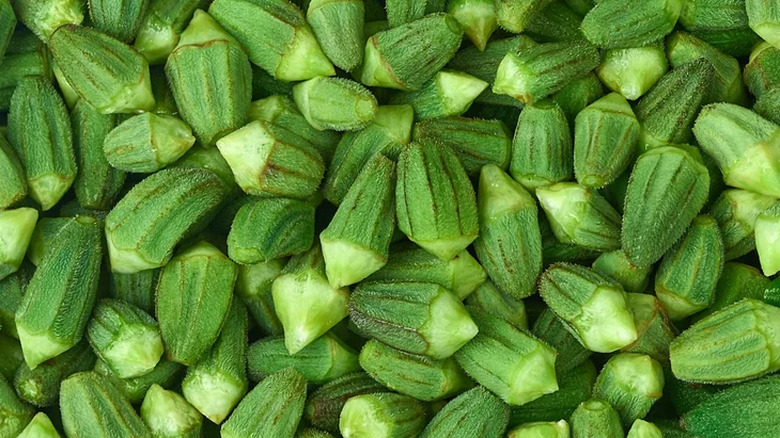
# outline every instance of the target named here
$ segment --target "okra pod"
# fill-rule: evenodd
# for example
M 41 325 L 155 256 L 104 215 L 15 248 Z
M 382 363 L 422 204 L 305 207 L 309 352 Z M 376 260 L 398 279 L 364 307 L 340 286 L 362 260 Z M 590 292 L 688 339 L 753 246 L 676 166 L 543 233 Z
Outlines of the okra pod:
M 35 412 L 32 407 L 18 399 L 13 387 L 7 381 L 4 377 L 0 376 L 0 407 L 0 418 L 2 418 L 0 425 L 0 433 L 2 436 L 13 437 L 18 436 L 31 420 Z
M 725 264 L 714 293 L 714 299 L 711 305 L 704 310 L 699 312 L 692 317 L 692 321 L 696 322 L 745 298 L 750 298 L 760 300 L 763 296 L 763 291 L 769 286 L 770 281 L 767 277 L 763 276 L 757 268 L 745 264 L 731 261 Z
M 152 173 L 178 160 L 194 145 L 195 139 L 189 126 L 176 117 L 151 113 L 147 112 L 130 118 L 119 124 L 106 135 L 103 144 L 103 151 L 105 158 L 112 167 L 121 171 L 141 173 Z
M 4 135 L 0 134 L 0 172 L 5 176 L 0 184 L 0 208 L 7 208 L 12 206 L 21 200 L 27 195 L 28 189 L 24 170 L 14 150 L 8 142 Z
M 390 101 L 394 104 L 408 104 L 412 106 L 417 120 L 423 120 L 462 115 L 468 110 L 472 103 L 487 87 L 488 83 L 478 78 L 465 73 L 448 70 L 441 70 L 418 91 L 411 91 L 395 95 Z
M 744 81 L 750 91 L 756 98 L 760 98 L 771 90 L 780 86 L 780 73 L 776 70 L 780 64 L 780 50 L 765 42 L 756 46 L 750 55 L 748 64 L 744 67 Z
M 321 386 L 309 395 L 303 416 L 314 426 L 335 433 L 339 433 L 339 416 L 345 403 L 351 398 L 362 394 L 377 393 L 386 391 L 385 387 L 374 380 L 364 372 L 354 372 L 333 380 Z
M 297 84 L 293 89 L 293 97 L 298 108 L 312 127 L 319 130 L 353 131 L 361 129 L 368 125 L 375 117 L 377 109 L 376 99 L 370 91 L 360 84 L 350 80 L 341 78 L 316 77 L 307 81 Z
M 126 379 L 119 379 L 102 360 L 97 360 L 93 371 L 109 379 L 113 385 L 117 387 L 125 398 L 132 404 L 136 405 L 142 403 L 145 395 L 148 390 L 154 383 L 164 388 L 169 389 L 180 383 L 182 372 L 184 367 L 179 363 L 162 358 L 155 368 L 150 372 L 138 377 Z
M 91 23 L 95 28 L 121 41 L 128 43 L 134 39 L 145 16 L 150 2 L 150 0 L 124 0 L 120 1 L 112 0 L 88 0 Z
M 631 353 L 619 353 L 611 358 L 600 372 L 593 389 L 593 396 L 609 402 L 619 414 L 623 424 L 632 424 L 636 419 L 644 417 L 650 409 L 655 401 L 661 397 L 664 385 L 664 378 L 661 366 L 658 362 L 646 355 Z
M 34 270 L 30 264 L 22 264 L 19 270 L 0 281 L 0 325 L 3 333 L 14 338 L 18 339 L 18 334 L 16 329 L 15 314 L 20 304 Z
M 677 330 L 671 323 L 664 307 L 658 299 L 649 294 L 639 293 L 628 293 L 629 308 L 634 316 L 634 320 L 638 335 L 636 341 L 623 348 L 624 352 L 645 354 L 663 364 L 668 364 L 669 350 L 670 344 L 677 335 Z
M 627 438 L 663 438 L 663 434 L 659 428 L 652 423 L 641 419 L 635 420 L 627 434 Z
M 755 249 L 754 227 L 758 215 L 769 208 L 777 202 L 775 198 L 755 193 L 746 190 L 730 189 L 722 192 L 710 209 L 708 214 L 715 219 L 718 223 L 723 243 L 725 259 L 727 261 L 740 257 Z
M 508 419 L 508 406 L 480 385 L 452 399 L 430 421 L 419 438 L 465 438 L 478 436 L 484 438 L 499 438 L 504 435 Z
M 271 290 L 274 279 L 281 273 L 284 266 L 284 260 L 273 260 L 268 262 L 249 265 L 239 265 L 234 292 L 244 303 L 257 324 L 265 335 L 278 335 L 283 334 L 283 328 L 275 312 Z
M 306 12 L 306 18 L 324 53 L 336 66 L 346 71 L 352 71 L 361 64 L 363 58 L 365 7 L 362 0 L 312 0 L 309 5 Z
M 531 20 L 526 26 L 524 32 L 536 41 L 544 43 L 547 42 L 558 42 L 583 40 L 584 36 L 580 30 L 582 18 L 563 2 L 551 2 L 539 12 L 533 16 Z
M 522 329 L 528 329 L 528 318 L 524 302 L 520 299 L 517 299 L 502 292 L 490 281 L 486 281 L 479 286 L 470 294 L 466 297 L 465 302 L 466 306 L 477 308 L 503 319 L 515 326 Z
M 749 26 L 749 21 L 747 13 L 745 0 L 696 0 L 684 2 L 678 22 L 687 30 L 695 36 L 705 41 L 721 51 L 735 57 L 747 56 L 760 38 Z
M 514 179 L 530 190 L 568 180 L 573 176 L 573 150 L 570 127 L 565 114 L 557 103 L 550 101 L 543 101 L 536 104 L 526 106 L 520 114 L 513 138 L 510 171 Z
M 61 382 L 72 374 L 79 372 L 91 370 L 95 363 L 96 357 L 88 342 L 82 341 L 75 346 L 63 353 L 42 363 L 33 369 L 22 363 L 18 368 L 13 379 L 14 387 L 21 400 L 41 408 L 55 406 L 58 400 Z
M 58 432 L 47 415 L 43 412 L 38 412 L 16 438 L 61 438 Z
M 504 29 L 513 33 L 522 33 L 531 20 L 535 16 L 552 2 L 552 0 L 521 0 L 517 1 L 507 0 L 496 0 L 496 12 L 498 24 Z
M 595 73 L 590 73 L 578 79 L 574 80 L 566 85 L 559 91 L 549 98 L 559 105 L 568 119 L 570 126 L 574 123 L 577 114 L 589 105 L 605 95 L 604 89 L 603 85 Z
M 652 266 L 640 267 L 633 264 L 622 250 L 618 250 L 613 252 L 603 253 L 593 262 L 591 267 L 594 271 L 602 275 L 610 278 L 620 283 L 625 291 L 631 293 L 643 293 L 648 286 L 652 271 Z
M 780 48 L 780 5 L 770 0 L 746 0 L 745 4 L 750 28 L 758 34 L 762 39 L 776 47 Z
M 7 48 L 10 42 L 17 23 L 16 13 L 15 13 L 9 0 L 2 0 L 0 3 L 0 61 L 4 57 Z
M 581 403 L 572 414 L 570 420 L 573 437 L 617 437 L 624 436 L 623 427 L 619 414 L 609 402 L 598 398 L 594 398 Z
M 778 221 L 778 217 L 780 217 L 780 206 L 776 204 L 757 216 L 755 224 L 755 236 L 756 248 L 763 273 L 767 276 L 771 276 L 780 271 L 780 256 L 775 248 L 778 239 L 780 228 Z
M 27 252 L 38 217 L 38 213 L 35 209 L 27 207 L 23 207 L 16 209 L 0 211 L 0 235 L 4 236 L 0 244 L 0 281 L 12 274 L 18 271 Z
M 597 75 L 606 86 L 629 100 L 636 100 L 650 90 L 668 70 L 668 62 L 662 44 L 651 44 L 646 46 L 618 49 L 610 49 L 605 52 L 602 62 L 596 69 Z
M 84 2 L 79 0 L 10 0 L 19 21 L 36 34 L 44 42 L 48 41 L 50 37 L 59 27 L 69 24 L 73 24 L 77 25 L 81 24 L 84 18 Z
M 426 425 L 425 407 L 417 400 L 408 396 L 392 393 L 361 394 L 351 398 L 345 403 L 340 416 L 339 430 L 344 438 L 359 438 L 369 436 L 379 438 L 413 437 L 418 435 Z
M 532 438 L 536 437 L 555 438 L 568 438 L 570 433 L 569 423 L 565 420 L 558 420 L 560 421 L 526 423 L 515 428 L 509 431 L 507 437 L 510 438 Z
M 162 64 L 178 43 L 181 33 L 189 22 L 196 9 L 200 7 L 205 7 L 207 0 L 150 0 L 147 13 L 142 19 L 135 38 L 134 47 L 152 64 Z
M 556 359 L 556 371 L 558 374 L 566 372 L 580 365 L 586 361 L 592 353 L 580 343 L 579 339 L 575 334 L 571 332 L 567 323 L 558 316 L 551 309 L 545 309 L 538 317 L 534 323 L 531 332 L 536 337 L 549 345 L 558 352 Z
M 624 48 L 642 46 L 662 38 L 672 31 L 680 15 L 684 1 L 680 0 L 651 0 L 645 1 L 640 4 L 630 4 L 620 0 L 599 0 L 594 8 L 585 15 L 582 22 L 582 32 L 590 42 L 602 48 Z
M 111 288 L 109 294 L 112 298 L 115 298 L 137 307 L 151 315 L 154 311 L 156 291 L 160 270 L 147 270 L 136 273 L 128 274 L 111 273 Z
M 463 29 L 465 34 L 479 50 L 484 50 L 492 34 L 498 27 L 498 22 L 496 2 L 493 0 L 455 0 L 448 2 L 447 12 L 457 20 Z
M 201 414 L 180 395 L 173 391 L 167 390 L 155 384 L 149 388 L 140 409 L 140 415 L 154 438 L 197 438 L 201 436 L 202 418 Z

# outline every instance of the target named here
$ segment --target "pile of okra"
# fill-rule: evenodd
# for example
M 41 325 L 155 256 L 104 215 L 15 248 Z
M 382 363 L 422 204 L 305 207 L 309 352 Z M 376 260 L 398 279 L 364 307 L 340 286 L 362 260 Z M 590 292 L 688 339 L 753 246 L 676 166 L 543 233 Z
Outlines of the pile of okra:
M 780 246 L 780 0 L 0 0 L 0 438 L 780 438 Z

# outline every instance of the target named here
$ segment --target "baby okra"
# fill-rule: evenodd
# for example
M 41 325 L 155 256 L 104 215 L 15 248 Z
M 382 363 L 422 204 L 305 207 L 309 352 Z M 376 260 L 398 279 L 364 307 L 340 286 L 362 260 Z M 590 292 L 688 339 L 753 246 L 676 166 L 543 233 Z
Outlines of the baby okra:
M 587 437 L 616 437 L 624 435 L 622 423 L 619 415 L 612 405 L 606 401 L 598 398 L 594 398 L 583 402 L 575 409 L 570 418 L 571 426 L 574 437 L 582 436 Z
M 344 438 L 358 438 L 368 436 L 379 438 L 386 438 L 410 436 L 416 436 L 425 427 L 426 421 L 425 408 L 421 402 L 411 397 L 393 393 L 377 393 L 360 395 L 350 398 L 345 404 L 340 416 L 339 428 Z
M 167 390 L 155 384 L 149 388 L 140 409 L 140 416 L 154 437 L 165 438 L 196 438 L 201 436 L 202 415 L 180 395 L 173 391 Z
M 43 412 L 38 412 L 17 437 L 18 438 L 61 438 L 58 432 L 47 415 Z

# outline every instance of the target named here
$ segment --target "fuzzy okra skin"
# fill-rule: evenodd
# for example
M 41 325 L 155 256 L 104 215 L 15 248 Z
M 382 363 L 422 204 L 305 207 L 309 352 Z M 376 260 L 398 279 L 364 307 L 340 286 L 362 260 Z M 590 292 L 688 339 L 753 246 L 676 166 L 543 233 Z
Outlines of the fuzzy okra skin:
M 376 393 L 356 396 L 349 399 L 345 404 L 340 416 L 339 430 L 344 438 L 358 438 L 370 436 L 376 438 L 415 437 L 426 425 L 426 412 L 425 407 L 420 401 L 408 396 L 392 393 Z
M 444 359 L 449 357 L 477 334 L 478 328 L 461 302 L 452 292 L 436 284 L 415 282 L 364 282 L 353 290 L 350 302 L 350 318 L 362 332 L 386 344 L 410 353 L 426 355 L 434 359 Z
M 370 37 L 366 43 L 363 64 L 356 75 L 364 85 L 392 88 L 403 90 L 418 90 L 453 58 L 460 44 L 462 37 L 462 32 L 456 20 L 448 14 L 435 13 L 391 29 L 380 32 Z
M 537 208 L 535 200 L 523 187 L 495 165 L 487 165 L 482 168 L 479 183 L 478 204 L 481 227 L 480 236 L 473 242 L 477 256 L 489 277 L 501 291 L 516 299 L 521 299 L 535 293 L 536 281 L 542 269 L 542 253 L 541 234 L 538 227 Z
M 205 169 L 187 168 L 169 168 L 153 174 L 134 186 L 114 207 L 105 219 L 105 232 L 112 271 L 116 273 L 132 273 L 164 266 L 172 257 L 174 247 L 187 235 L 200 230 L 221 205 L 227 189 L 223 181 L 215 174 Z
M 362 0 L 316 0 L 310 2 L 306 12 L 307 20 L 323 51 L 333 64 L 346 71 L 352 71 L 361 64 L 363 55 L 365 8 Z
M 15 13 L 9 0 L 0 0 L 0 60 L 4 57 L 7 48 L 11 40 L 17 23 L 17 19 Z
M 684 1 L 680 0 L 650 0 L 644 1 L 640 4 L 632 4 L 619 0 L 600 0 L 594 8 L 590 10 L 584 18 L 582 24 L 582 32 L 590 42 L 602 48 L 621 48 L 642 46 L 662 38 L 672 31 L 679 17 Z
M 622 230 L 622 248 L 634 265 L 645 266 L 655 263 L 667 252 L 682 235 L 704 205 L 708 194 L 710 177 L 706 167 L 684 149 L 672 146 L 666 146 L 653 149 L 641 155 L 637 160 L 632 171 L 626 194 Z M 666 208 L 670 205 L 675 205 L 674 209 Z
M 617 411 L 606 401 L 598 398 L 595 398 L 582 402 L 572 414 L 570 419 L 572 432 L 574 437 L 619 437 L 624 435 L 622 423 Z
M 15 437 L 19 434 L 32 419 L 35 411 L 31 406 L 19 400 L 13 388 L 5 378 L 0 375 L 0 418 L 2 418 L 2 422 L 0 422 L 0 436 Z
M 518 118 L 512 145 L 512 153 L 510 171 L 514 179 L 530 190 L 570 179 L 573 175 L 573 149 L 569 124 L 563 111 L 557 103 L 547 100 L 525 107 Z
M 533 335 L 553 348 L 558 352 L 556 359 L 556 373 L 564 373 L 580 365 L 586 361 L 591 354 L 591 351 L 585 348 L 571 331 L 567 323 L 548 308 L 543 311 L 536 320 L 531 330 Z
M 522 33 L 533 17 L 550 4 L 553 0 L 521 0 L 517 1 L 507 0 L 498 0 L 496 3 L 496 13 L 498 25 L 502 28 L 513 33 Z
M 780 5 L 770 0 L 746 0 L 745 4 L 750 28 L 758 34 L 762 39 L 780 49 Z
M 60 406 L 65 433 L 67 437 L 88 436 L 132 436 L 142 438 L 152 438 L 151 434 L 129 402 L 122 394 L 107 378 L 91 371 L 74 374 L 62 382 L 60 396 Z
M 581 25 L 582 17 L 575 12 L 563 2 L 552 2 L 532 17 L 530 21 L 523 32 L 540 42 L 554 42 L 583 40 L 584 37 L 580 29 Z
M 163 341 L 169 358 L 185 365 L 193 365 L 204 355 L 217 339 L 229 311 L 237 273 L 236 265 L 211 244 L 203 241 L 181 252 L 168 263 L 161 271 L 157 291 L 156 312 Z
M 759 99 L 772 90 L 780 86 L 780 72 L 778 72 L 778 65 L 780 65 L 780 50 L 765 42 L 757 45 L 751 53 L 748 64 L 744 67 L 744 81 L 751 93 L 758 99 Z
M 88 5 L 90 13 L 91 24 L 97 29 L 123 42 L 129 42 L 133 40 L 146 14 L 150 0 L 88 0 Z
M 471 437 L 492 438 L 500 438 L 505 433 L 509 411 L 508 406 L 481 385 L 462 394 L 448 402 L 430 421 L 421 434 L 419 438 L 467 438 Z
M 24 170 L 16 153 L 7 140 L 4 135 L 0 134 L 0 173 L 5 176 L 0 183 L 0 208 L 4 209 L 14 205 L 25 197 L 28 192 L 28 188 Z
M 621 284 L 625 291 L 631 293 L 641 293 L 645 291 L 649 282 L 652 272 L 652 266 L 640 267 L 633 264 L 622 250 L 612 251 L 614 252 L 602 253 L 593 263 L 591 267 L 596 272 L 604 276 L 611 278 Z
M 636 100 L 647 92 L 668 70 L 668 62 L 662 44 L 652 44 L 647 46 L 618 49 L 610 49 L 605 52 L 601 64 L 595 69 L 598 76 L 608 88 L 620 94 L 629 100 Z
M 593 388 L 593 396 L 609 402 L 619 414 L 623 424 L 630 424 L 637 419 L 645 416 L 652 406 L 662 395 L 664 384 L 664 379 L 662 367 L 658 362 L 646 355 L 631 353 L 620 353 L 610 358 L 601 371 Z
M 275 312 L 272 295 L 272 285 L 274 280 L 282 271 L 284 267 L 284 259 L 278 259 L 267 262 L 248 265 L 239 265 L 237 278 L 234 292 L 245 304 L 249 312 L 265 335 L 278 335 L 283 334 L 283 328 Z
M 268 377 L 261 382 L 243 398 L 230 417 L 221 427 L 221 437 L 226 438 L 240 438 L 244 437 L 263 438 L 292 437 L 301 419 L 306 398 L 306 380 L 299 372 L 291 368 L 287 368 Z
M 339 415 L 348 399 L 361 394 L 377 393 L 386 391 L 386 387 L 373 380 L 366 372 L 360 371 L 348 374 L 324 384 L 309 395 L 304 412 L 304 417 L 315 427 L 334 433 L 339 433 Z
M 737 189 L 730 189 L 722 192 L 718 198 L 712 205 L 708 214 L 717 221 L 721 233 L 726 261 L 740 257 L 755 249 L 754 227 L 757 217 L 777 202 L 775 198 L 745 190 Z
M 638 335 L 636 341 L 623 348 L 623 352 L 646 354 L 661 363 L 668 364 L 669 352 L 670 345 L 678 333 L 667 314 L 666 310 L 658 299 L 652 295 L 641 293 L 628 293 L 628 300 L 629 308 L 634 316 L 634 320 Z
M 377 100 L 370 91 L 362 85 L 349 79 L 324 77 L 320 76 L 298 84 L 293 87 L 293 97 L 298 108 L 312 127 L 319 130 L 352 131 L 362 129 L 372 122 L 377 112 Z
M 247 391 L 248 385 L 246 361 L 247 357 L 248 316 L 245 306 L 239 301 L 234 299 L 219 336 L 209 351 L 194 365 L 188 368 L 187 374 L 181 384 L 183 397 L 207 418 L 219 425 L 230 413 Z
M 31 369 L 75 346 L 82 337 L 98 292 L 98 280 L 103 253 L 103 249 L 100 222 L 88 216 L 80 216 L 71 219 L 57 236 L 57 241 L 45 256 L 32 277 L 16 314 L 16 326 L 27 364 Z
M 43 41 L 48 41 L 49 37 L 62 25 L 73 24 L 77 25 L 81 24 L 84 19 L 84 1 L 77 0 L 10 0 L 19 21 L 31 30 Z
M 109 379 L 113 385 L 117 387 L 125 398 L 133 404 L 136 405 L 140 404 L 149 388 L 155 383 L 169 390 L 180 382 L 184 367 L 179 363 L 162 358 L 155 368 L 148 373 L 138 377 L 126 379 L 121 379 L 117 377 L 104 362 L 98 359 L 94 367 L 95 372 Z
M 39 203 L 44 211 L 55 206 L 71 186 L 76 176 L 77 169 L 73 145 L 71 126 L 67 110 L 60 96 L 50 82 L 41 77 L 26 77 L 20 81 L 12 97 L 8 123 L 9 142 L 16 153 L 24 169 L 30 196 Z
M 16 329 L 15 314 L 20 304 L 34 270 L 30 264 L 22 264 L 19 270 L 0 281 L 0 324 L 3 334 L 7 335 L 18 340 L 18 334 Z
M 470 294 L 466 297 L 465 302 L 466 306 L 477 308 L 506 320 L 517 327 L 524 329 L 528 329 L 528 319 L 525 305 L 523 301 L 512 297 L 502 292 L 490 281 L 486 281 L 479 286 Z
M 157 286 L 160 270 L 147 270 L 136 273 L 128 274 L 111 273 L 111 288 L 109 294 L 112 298 L 115 298 L 137 307 L 150 314 L 154 312 L 154 304 Z
M 683 28 L 695 36 L 705 41 L 722 52 L 735 57 L 747 56 L 760 38 L 749 26 L 749 19 L 747 13 L 745 0 L 696 0 L 684 2 L 679 21 Z
M 147 13 L 139 25 L 134 43 L 134 47 L 152 64 L 160 64 L 165 62 L 167 57 L 177 45 L 181 34 L 197 8 L 206 6 L 208 0 L 150 0 Z
M 209 8 L 209 12 L 227 32 L 234 36 L 245 47 L 251 61 L 269 73 L 278 80 L 287 81 L 298 81 L 307 80 L 317 76 L 333 76 L 335 72 L 333 65 L 323 52 L 303 14 L 297 6 L 284 0 L 262 0 L 249 2 L 241 0 L 215 0 Z
M 68 24 L 58 28 L 48 41 L 53 57 L 64 76 L 75 92 L 103 114 L 148 111 L 154 108 L 155 102 L 151 89 L 149 66 L 145 58 L 129 46 L 97 30 L 72 24 Z
M 396 94 L 391 101 L 395 104 L 409 104 L 413 107 L 416 120 L 424 120 L 461 115 L 467 111 L 473 102 L 488 86 L 487 82 L 465 73 L 448 70 L 440 70 L 434 77 L 425 84 L 421 90 Z
M 197 438 L 201 437 L 202 415 L 180 395 L 173 391 L 166 390 L 155 384 L 148 390 L 140 409 L 140 416 L 155 438 Z
M 428 142 L 416 142 L 409 145 L 399 156 L 397 171 L 396 200 L 396 209 L 399 229 L 413 241 L 428 251 L 444 260 L 450 260 L 478 237 L 479 223 L 477 204 L 473 188 L 465 171 L 453 151 L 444 146 Z

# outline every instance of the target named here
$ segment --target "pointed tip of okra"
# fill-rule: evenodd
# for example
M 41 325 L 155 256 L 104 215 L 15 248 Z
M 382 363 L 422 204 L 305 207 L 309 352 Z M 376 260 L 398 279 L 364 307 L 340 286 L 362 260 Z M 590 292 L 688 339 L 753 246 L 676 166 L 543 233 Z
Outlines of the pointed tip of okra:
M 466 248 L 476 239 L 477 235 L 468 235 L 449 239 L 442 238 L 431 240 L 409 239 L 411 240 L 427 251 L 444 261 L 451 261 L 455 256 Z
M 203 415 L 215 424 L 220 424 L 225 420 L 247 391 L 247 383 L 238 381 L 224 373 L 201 373 L 196 370 L 187 376 L 182 384 L 182 393 L 185 399 Z
M 448 5 L 448 13 L 454 17 L 461 26 L 465 34 L 480 51 L 484 50 L 493 32 L 498 28 L 497 17 L 494 3 L 491 1 L 462 1 L 450 1 Z
M 72 185 L 75 179 L 74 177 L 64 175 L 52 174 L 46 174 L 34 179 L 28 179 L 28 188 L 30 197 L 41 205 L 42 211 L 48 211 L 57 204 Z
M 451 261 L 451 267 L 453 274 L 452 281 L 453 291 L 461 300 L 464 299 L 480 286 L 487 281 L 487 275 L 484 269 L 479 263 L 467 250 L 464 250 Z
M 442 103 L 446 114 L 462 114 L 468 110 L 472 103 L 488 86 L 488 82 L 468 74 L 462 72 L 442 70 L 434 78 L 442 95 Z
M 556 422 L 552 421 L 548 422 L 532 422 L 522 424 L 510 430 L 507 435 L 507 438 L 570 438 L 570 426 L 566 420 L 560 420 Z
M 279 63 L 273 74 L 276 79 L 284 81 L 301 81 L 311 79 L 318 76 L 333 76 L 336 74 L 335 67 L 323 52 L 312 31 L 308 26 L 296 28 L 295 36 L 282 55 Z
M 343 408 L 339 420 L 339 428 L 343 438 L 377 437 L 386 438 L 391 436 L 390 425 L 385 422 L 376 401 L 370 396 L 367 397 L 358 395 L 348 399 Z
M 537 399 L 544 395 L 556 392 L 559 388 L 555 368 L 555 364 L 557 353 L 554 349 L 542 343 L 538 343 L 534 351 L 529 352 L 521 360 L 517 362 L 512 372 L 513 380 L 507 402 L 513 405 L 522 405 Z
M 147 270 L 161 267 L 162 265 L 147 260 L 134 248 L 119 248 L 114 241 L 112 234 L 107 229 L 105 235 L 111 271 L 115 273 L 126 274 L 131 274 Z
M 380 269 L 387 263 L 387 259 L 373 250 L 342 240 L 330 240 L 320 236 L 323 257 L 325 261 L 326 275 L 332 288 L 337 289 L 357 283 Z
M 60 436 L 50 419 L 44 412 L 38 412 L 16 438 L 60 438 Z
M 40 364 L 70 349 L 72 345 L 61 342 L 52 338 L 50 333 L 30 333 L 25 326 L 17 320 L 17 332 L 25 362 L 32 371 Z
M 439 294 L 431 300 L 429 310 L 430 318 L 418 330 L 421 335 L 427 342 L 428 346 L 425 355 L 435 359 L 444 359 L 450 356 L 478 334 L 479 329 L 457 296 L 447 289 L 440 288 Z
M 218 24 L 216 20 L 203 10 L 197 9 L 188 25 L 181 34 L 177 45 L 174 50 L 187 45 L 200 45 L 211 41 L 220 40 L 224 40 L 238 44 L 238 42 Z
M 175 436 L 187 431 L 200 430 L 202 423 L 202 417 L 199 411 L 192 406 L 180 395 L 173 391 L 165 389 L 155 383 L 147 390 L 139 412 L 143 421 L 155 436 Z
M 404 91 L 408 91 L 408 89 L 384 62 L 384 58 L 378 47 L 376 39 L 376 34 L 368 39 L 364 50 L 363 63 L 355 72 L 355 76 L 359 79 L 360 82 L 368 86 L 372 86 L 396 89 Z

